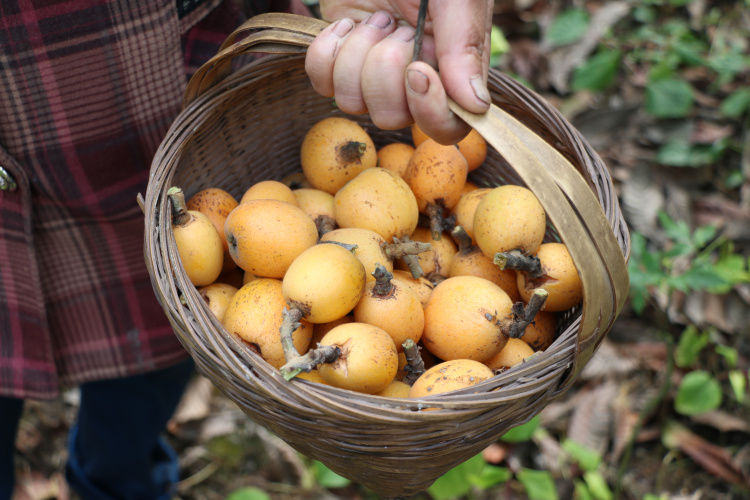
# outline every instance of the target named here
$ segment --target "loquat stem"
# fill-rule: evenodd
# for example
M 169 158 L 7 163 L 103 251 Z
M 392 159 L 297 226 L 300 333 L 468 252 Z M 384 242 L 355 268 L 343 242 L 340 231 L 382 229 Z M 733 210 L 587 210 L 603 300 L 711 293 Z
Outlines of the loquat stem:
M 426 252 L 432 249 L 431 243 L 426 243 L 408 240 L 402 241 L 395 237 L 393 239 L 394 242 L 390 244 L 386 243 L 381 244 L 384 253 L 391 261 L 399 258 L 403 258 L 407 256 L 414 256 L 420 253 Z
M 457 218 L 455 214 L 451 214 L 446 217 L 442 211 L 437 218 L 440 222 L 439 226 L 442 232 L 450 232 L 455 227 Z M 431 219 L 430 215 L 421 213 L 420 212 L 418 220 L 418 226 L 425 228 L 431 228 Z M 425 211 L 429 211 L 429 204 Z
M 367 144 L 362 142 L 354 141 L 350 141 L 344 145 L 340 147 L 339 154 L 340 158 L 346 163 L 351 163 L 359 160 L 364 154 L 367 148 Z
M 393 278 L 393 274 L 388 271 L 384 266 L 376 262 L 375 269 L 371 274 L 375 279 L 375 284 L 372 291 L 373 295 L 380 297 L 385 297 L 392 293 L 393 285 L 391 281 Z
M 317 348 L 309 350 L 306 354 L 302 355 L 290 360 L 280 368 L 280 372 L 286 380 L 290 380 L 302 372 L 308 373 L 321 364 L 334 362 L 341 356 L 341 350 L 338 346 L 322 345 L 319 344 Z
M 293 332 L 297 330 L 301 325 L 299 321 L 304 317 L 305 311 L 301 307 L 293 306 L 290 308 L 284 308 L 282 313 L 283 319 L 280 329 L 282 346 L 284 353 L 286 364 L 280 368 L 280 372 L 286 380 L 290 380 L 303 371 L 308 373 L 317 366 L 323 363 L 331 363 L 337 360 L 341 353 L 340 348 L 333 346 L 318 346 L 318 348 L 309 350 L 306 354 L 300 355 L 295 346 L 293 340 Z
M 524 254 L 518 250 L 510 250 L 512 251 L 497 253 L 492 261 L 502 269 L 511 269 L 525 273 L 531 279 L 537 279 L 543 277 L 544 274 L 541 267 L 541 263 L 538 257 Z
M 320 215 L 315 219 L 316 229 L 317 227 L 319 237 L 320 237 L 336 228 L 336 221 L 332 218 L 328 216 L 324 215 Z
M 172 206 L 172 223 L 177 226 L 181 226 L 187 223 L 191 217 L 188 213 L 187 206 L 183 190 L 176 186 L 174 186 L 168 189 L 167 194 Z
M 293 338 L 293 332 L 297 330 L 301 325 L 300 320 L 304 317 L 304 313 L 301 308 L 295 307 L 290 308 L 292 309 L 284 308 L 282 312 L 282 324 L 280 328 L 281 339 L 282 347 L 284 352 L 285 360 L 288 362 L 301 356 L 294 345 Z
M 456 219 L 454 215 L 446 217 L 444 215 L 444 207 L 439 204 L 428 204 L 425 209 L 424 218 L 421 218 L 420 225 L 429 227 L 433 240 L 440 241 L 443 232 L 450 232 L 454 228 Z
M 521 302 L 517 302 L 512 306 L 510 316 L 505 318 L 498 318 L 488 313 L 485 315 L 486 319 L 498 326 L 503 334 L 511 338 L 521 338 L 524 334 L 527 327 L 532 324 L 537 314 L 543 307 L 549 294 L 546 290 L 540 288 L 535 290 L 530 299 L 528 304 L 525 305 Z
M 441 274 L 437 271 L 433 271 L 426 276 L 426 279 L 431 282 L 433 286 L 436 286 L 443 281 L 444 281 L 448 278 Z
M 459 246 L 459 251 L 463 254 L 468 252 L 475 246 L 471 238 L 462 226 L 455 226 L 451 232 L 452 237 L 455 239 Z
M 420 277 L 424 275 L 424 273 L 419 262 L 419 258 L 414 254 L 409 253 L 400 257 L 409 269 L 414 279 L 418 279 Z M 402 242 L 415 243 L 420 243 L 418 242 L 413 242 L 407 237 L 405 237 L 401 240 L 394 236 L 393 239 L 394 244 L 401 244 Z M 431 243 L 430 248 L 431 250 Z
M 404 369 L 406 372 L 403 382 L 411 386 L 426 370 L 423 360 L 419 352 L 422 349 L 411 339 L 407 339 L 402 345 L 406 358 L 407 363 Z

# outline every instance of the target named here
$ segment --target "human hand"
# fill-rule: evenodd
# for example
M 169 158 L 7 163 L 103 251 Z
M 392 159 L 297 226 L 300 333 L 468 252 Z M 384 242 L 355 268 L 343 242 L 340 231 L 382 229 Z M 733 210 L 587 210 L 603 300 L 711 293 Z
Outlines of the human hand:
M 469 112 L 482 113 L 488 109 L 491 101 L 486 85 L 489 63 L 493 0 L 430 0 L 420 61 L 411 62 L 420 0 L 322 0 L 320 4 L 322 17 L 334 23 L 319 34 L 308 49 L 305 66 L 315 91 L 325 96 L 335 97 L 337 106 L 346 113 L 357 114 L 368 112 L 374 124 L 380 128 L 390 130 L 402 128 L 416 122 L 429 136 L 444 144 L 454 144 L 469 132 L 470 127 L 449 110 L 447 95 Z

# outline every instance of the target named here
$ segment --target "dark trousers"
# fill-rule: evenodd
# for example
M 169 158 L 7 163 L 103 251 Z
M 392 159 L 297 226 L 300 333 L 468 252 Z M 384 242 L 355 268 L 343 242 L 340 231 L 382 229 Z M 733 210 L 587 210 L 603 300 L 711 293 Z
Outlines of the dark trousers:
M 175 366 L 159 371 L 124 378 L 86 383 L 81 385 L 81 402 L 76 422 L 69 434 L 68 445 L 69 456 L 66 468 L 66 477 L 69 484 L 84 500 L 167 500 L 173 497 L 175 484 L 179 479 L 179 467 L 176 454 L 162 436 L 162 432 L 173 413 L 193 372 L 193 362 L 189 360 Z M 15 437 L 23 401 L 11 398 L 0 398 L 0 500 L 9 500 L 13 487 L 13 454 Z

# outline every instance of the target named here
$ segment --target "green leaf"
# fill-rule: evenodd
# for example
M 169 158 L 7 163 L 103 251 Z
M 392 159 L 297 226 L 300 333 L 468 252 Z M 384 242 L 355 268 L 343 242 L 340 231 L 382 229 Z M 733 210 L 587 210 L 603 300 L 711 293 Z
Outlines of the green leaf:
M 510 429 L 500 438 L 503 441 L 513 443 L 528 441 L 539 426 L 541 420 L 539 415 L 537 415 L 525 423 Z
M 657 152 L 655 159 L 660 164 L 672 166 L 688 166 L 692 165 L 692 149 L 691 145 L 687 140 L 673 139 L 662 145 Z
M 491 43 L 490 47 L 491 51 L 491 55 L 500 55 L 508 52 L 510 48 L 510 45 L 499 26 L 493 25 L 491 29 Z
M 637 315 L 641 314 L 645 308 L 646 302 L 646 295 L 643 291 L 634 289 L 631 288 L 631 292 L 630 296 L 631 300 L 631 305 L 634 311 Z
M 342 488 L 348 486 L 351 482 L 350 480 L 334 472 L 321 462 L 315 461 L 313 465 L 313 471 L 317 484 L 324 488 Z
M 710 288 L 708 291 L 715 294 L 721 294 L 729 292 L 735 284 L 750 283 L 750 270 L 748 270 L 746 259 L 742 255 L 736 254 L 729 254 L 721 256 L 713 266 L 715 272 L 724 279 L 725 284 Z
M 469 475 L 468 478 L 471 484 L 478 488 L 485 490 L 495 486 L 506 482 L 512 478 L 512 472 L 507 468 L 486 464 L 481 470 L 479 474 Z
M 551 475 L 548 471 L 536 470 L 523 468 L 517 472 L 517 478 L 524 487 L 530 500 L 558 500 L 557 490 L 553 479 Z
M 647 6 L 638 6 L 633 9 L 632 13 L 633 19 L 641 23 L 651 23 L 655 21 L 657 16 L 655 9 Z
M 620 66 L 622 52 L 618 50 L 602 50 L 589 59 L 581 66 L 575 69 L 572 80 L 572 89 L 575 91 L 584 90 L 599 91 L 607 89 L 614 81 L 615 77 Z
M 584 471 L 591 471 L 597 469 L 601 462 L 601 456 L 596 451 L 592 450 L 577 442 L 569 439 L 566 439 L 562 444 L 562 448 L 567 452 Z
M 733 92 L 721 102 L 720 107 L 721 112 L 726 116 L 732 118 L 738 118 L 744 114 L 750 107 L 750 88 L 744 87 Z
M 745 375 L 742 371 L 738 370 L 731 370 L 728 374 L 729 383 L 738 402 L 742 403 L 745 398 L 747 386 L 747 379 Z
M 575 42 L 581 39 L 588 28 L 589 22 L 589 15 L 585 10 L 579 9 L 568 9 L 560 13 L 551 24 L 547 33 L 547 41 L 553 47 L 565 45 Z
M 743 71 L 747 68 L 747 62 L 743 54 L 735 50 L 730 51 L 714 52 L 709 56 L 707 63 L 710 68 L 719 74 L 721 80 L 726 81 L 730 81 L 734 75 Z
M 471 491 L 472 485 L 469 478 L 479 476 L 486 463 L 480 453 L 450 470 L 440 477 L 428 488 L 428 492 L 434 500 L 447 500 L 466 495 Z
M 696 249 L 700 249 L 704 247 L 713 240 L 716 235 L 717 231 L 716 227 L 710 224 L 698 227 L 695 230 L 692 237 L 693 243 Z
M 689 325 L 683 332 L 680 337 L 675 353 L 675 362 L 678 367 L 685 368 L 692 367 L 697 359 L 698 355 L 709 342 L 709 336 L 707 332 L 699 332 L 697 328 L 693 325 Z
M 656 161 L 664 165 L 682 167 L 698 167 L 712 164 L 719 160 L 725 152 L 729 144 L 728 139 L 722 139 L 710 144 L 702 144 L 694 145 L 683 139 L 672 139 L 661 146 L 656 155 Z
M 696 370 L 686 374 L 680 383 L 674 403 L 676 412 L 685 415 L 696 415 L 710 411 L 718 408 L 721 404 L 723 397 L 719 382 L 708 372 L 701 370 Z
M 671 260 L 677 257 L 690 255 L 695 253 L 696 249 L 690 244 L 681 242 L 677 242 L 672 245 L 669 249 L 660 252 L 662 259 L 667 260 Z
M 658 216 L 660 224 L 665 231 L 667 237 L 677 242 L 686 243 L 692 243 L 692 238 L 690 229 L 686 221 L 682 220 L 674 220 L 664 211 L 659 211 Z
M 584 482 L 579 479 L 574 479 L 574 500 L 594 500 L 594 498 L 591 494 L 587 486 Z
M 725 345 L 720 344 L 715 346 L 715 351 L 722 356 L 725 360 L 729 367 L 734 368 L 737 366 L 738 359 L 739 355 L 737 350 L 735 348 Z
M 737 169 L 732 171 L 728 174 L 724 180 L 724 186 L 728 189 L 734 189 L 738 188 L 744 184 L 745 180 L 744 174 L 741 169 Z
M 585 471 L 583 477 L 588 487 L 589 491 L 596 500 L 613 500 L 614 496 L 602 473 L 598 471 Z
M 491 38 L 490 67 L 496 68 L 500 66 L 502 55 L 506 53 L 510 50 L 510 45 L 499 27 L 493 24 L 491 31 Z
M 705 61 L 701 54 L 705 52 L 708 49 L 703 41 L 691 37 L 678 40 L 673 45 L 672 49 L 679 57 L 682 63 L 691 66 L 698 66 L 705 65 Z
M 691 290 L 698 291 L 712 289 L 718 287 L 726 286 L 728 283 L 726 279 L 710 265 L 694 266 L 681 275 L 669 278 L 668 283 L 679 290 L 686 292 Z
M 687 116 L 693 108 L 693 90 L 691 86 L 687 81 L 676 78 L 667 78 L 653 81 L 647 84 L 645 96 L 645 110 L 654 117 L 661 118 L 681 118 Z
M 270 500 L 271 497 L 261 489 L 253 487 L 246 487 L 234 491 L 229 494 L 226 498 L 226 500 Z

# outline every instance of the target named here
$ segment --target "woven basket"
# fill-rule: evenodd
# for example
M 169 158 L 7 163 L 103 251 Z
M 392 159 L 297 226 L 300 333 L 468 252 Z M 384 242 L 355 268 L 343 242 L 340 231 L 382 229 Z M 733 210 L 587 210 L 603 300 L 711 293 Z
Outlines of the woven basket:
M 528 421 L 571 385 L 613 323 L 627 295 L 628 233 L 605 165 L 579 133 L 548 103 L 525 87 L 493 69 L 488 78 L 494 106 L 485 116 L 471 115 L 452 103 L 453 110 L 481 133 L 490 145 L 485 165 L 470 175 L 470 180 L 483 187 L 507 183 L 527 186 L 539 197 L 551 220 L 546 239 L 566 242 L 584 283 L 584 303 L 561 318 L 557 340 L 546 351 L 476 386 L 442 395 L 408 400 L 370 396 L 295 379 L 288 381 L 222 327 L 189 281 L 179 259 L 170 228 L 171 212 L 166 190 L 179 185 L 188 197 L 206 187 L 222 187 L 238 199 L 254 181 L 282 178 L 300 170 L 299 151 L 303 135 L 318 119 L 341 114 L 328 99 L 315 94 L 304 71 L 304 50 L 326 23 L 318 20 L 271 13 L 251 19 L 226 40 L 224 48 L 193 77 L 186 92 L 184 109 L 174 122 L 155 157 L 145 201 L 145 257 L 156 294 L 179 339 L 196 362 L 197 368 L 256 422 L 270 429 L 301 453 L 385 497 L 409 497 L 427 488 L 443 473 L 480 452 L 509 429 Z M 374 128 L 366 116 L 355 116 L 379 146 L 394 141 L 411 141 L 409 130 L 384 131 Z M 257 60 L 232 73 L 230 61 L 236 55 L 255 51 L 277 53 Z M 429 406 L 440 411 L 419 411 Z

